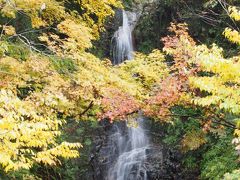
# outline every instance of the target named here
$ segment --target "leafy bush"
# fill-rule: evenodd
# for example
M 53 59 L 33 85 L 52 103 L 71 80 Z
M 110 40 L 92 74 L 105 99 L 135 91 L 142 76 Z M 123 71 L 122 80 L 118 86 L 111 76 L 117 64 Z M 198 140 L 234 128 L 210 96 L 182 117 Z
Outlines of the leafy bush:
M 201 177 L 202 179 L 206 179 L 217 180 L 223 178 L 223 177 L 225 173 L 233 171 L 235 169 L 239 168 L 239 165 L 237 161 L 238 157 L 235 150 L 233 145 L 231 143 L 231 134 L 230 136 L 223 138 L 221 138 L 217 139 L 215 143 L 211 143 L 211 145 L 207 151 L 203 154 L 203 158 L 201 162 Z

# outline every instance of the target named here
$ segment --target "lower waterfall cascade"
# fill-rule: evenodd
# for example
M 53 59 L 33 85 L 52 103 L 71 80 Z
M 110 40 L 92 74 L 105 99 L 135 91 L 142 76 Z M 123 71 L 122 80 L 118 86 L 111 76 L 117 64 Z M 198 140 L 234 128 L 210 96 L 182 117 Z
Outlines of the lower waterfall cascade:
M 122 132 L 117 128 L 117 131 L 111 137 L 111 141 L 113 141 L 117 142 L 115 148 L 117 148 L 118 156 L 116 160 L 114 165 L 109 170 L 108 175 L 106 179 L 109 180 L 147 180 L 147 176 L 145 166 L 144 168 L 143 163 L 146 158 L 146 151 L 148 147 L 149 143 L 149 140 L 145 133 L 143 125 L 144 121 L 143 117 L 139 116 L 139 117 L 133 120 L 138 125 L 135 127 L 131 126 L 127 127 L 127 132 L 126 130 L 127 135 Z

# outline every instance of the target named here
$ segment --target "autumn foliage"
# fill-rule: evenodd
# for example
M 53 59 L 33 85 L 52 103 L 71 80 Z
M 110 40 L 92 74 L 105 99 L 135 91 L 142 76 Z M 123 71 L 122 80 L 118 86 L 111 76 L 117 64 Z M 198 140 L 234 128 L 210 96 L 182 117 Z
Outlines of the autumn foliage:
M 117 89 L 106 89 L 105 92 L 106 95 L 102 98 L 101 102 L 103 110 L 103 112 L 99 118 L 102 119 L 106 118 L 113 122 L 113 120 L 118 119 L 125 119 L 126 117 L 127 116 L 133 113 L 135 113 L 140 109 L 140 105 L 139 104 L 134 98 L 129 95 L 124 93 Z
M 236 146 L 236 150 L 240 151 L 240 63 L 239 55 L 226 58 L 223 53 L 223 49 L 214 44 L 210 46 L 198 45 L 190 35 L 187 24 L 177 24 L 171 23 L 168 36 L 161 39 L 164 45 L 163 51 L 155 50 L 148 54 L 136 53 L 134 59 L 113 67 L 109 59 L 100 59 L 87 50 L 93 46 L 92 41 L 98 39 L 100 34 L 104 29 L 106 18 L 114 14 L 113 8 L 123 8 L 120 0 L 90 0 L 61 0 L 0 0 L 0 125 L 0 167 L 6 173 L 17 172 L 23 169 L 30 170 L 35 164 L 49 167 L 61 165 L 64 159 L 75 158 L 79 156 L 79 151 L 82 147 L 81 142 L 68 142 L 62 138 L 65 132 L 65 127 L 70 119 L 78 123 L 83 120 L 96 121 L 106 119 L 112 122 L 122 120 L 127 120 L 129 116 L 141 112 L 146 116 L 158 122 L 170 122 L 174 124 L 175 117 L 187 122 L 191 118 L 198 121 L 200 127 L 189 130 L 180 138 L 181 150 L 185 153 L 196 150 L 209 142 L 207 137 L 210 133 L 222 137 L 228 129 L 234 129 L 234 137 L 233 142 Z M 223 33 L 229 41 L 238 45 L 240 44 L 240 36 L 238 30 L 228 26 Z M 200 110 L 198 116 L 175 114 L 172 109 L 178 106 Z M 237 7 L 231 6 L 228 10 L 230 18 L 235 21 L 240 21 L 240 14 Z M 21 23 L 21 19 L 26 23 Z

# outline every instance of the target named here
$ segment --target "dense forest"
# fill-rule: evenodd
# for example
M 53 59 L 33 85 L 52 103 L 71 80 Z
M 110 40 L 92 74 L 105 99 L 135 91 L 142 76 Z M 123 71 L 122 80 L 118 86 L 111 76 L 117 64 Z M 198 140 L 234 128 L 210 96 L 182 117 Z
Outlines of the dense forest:
M 0 179 L 41 180 L 136 180 L 185 179 L 217 179 L 236 180 L 240 179 L 240 53 L 240 0 L 0 0 Z

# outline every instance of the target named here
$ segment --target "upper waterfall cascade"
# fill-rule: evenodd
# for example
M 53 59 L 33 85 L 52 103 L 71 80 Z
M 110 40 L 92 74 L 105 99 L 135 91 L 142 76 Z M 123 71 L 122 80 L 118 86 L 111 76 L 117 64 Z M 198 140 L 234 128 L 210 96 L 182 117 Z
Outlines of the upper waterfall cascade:
M 135 13 L 122 10 L 122 24 L 114 34 L 111 45 L 112 47 L 112 56 L 113 64 L 119 64 L 123 62 L 125 60 L 131 60 L 133 57 L 133 45 L 132 32 L 136 24 L 138 17 L 139 16 Z

